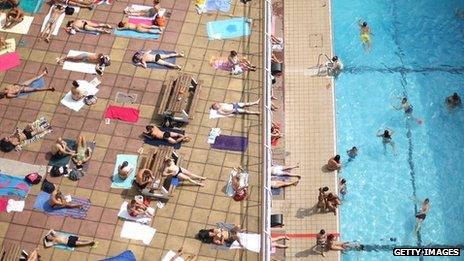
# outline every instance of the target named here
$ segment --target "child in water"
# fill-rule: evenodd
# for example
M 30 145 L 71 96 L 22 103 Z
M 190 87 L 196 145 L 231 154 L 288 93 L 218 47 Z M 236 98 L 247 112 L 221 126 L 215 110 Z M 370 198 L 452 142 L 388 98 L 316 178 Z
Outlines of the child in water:
M 360 38 L 366 52 L 369 52 L 371 49 L 371 43 L 370 38 L 371 32 L 370 28 L 367 23 L 368 22 L 363 22 L 359 21 L 360 31 Z

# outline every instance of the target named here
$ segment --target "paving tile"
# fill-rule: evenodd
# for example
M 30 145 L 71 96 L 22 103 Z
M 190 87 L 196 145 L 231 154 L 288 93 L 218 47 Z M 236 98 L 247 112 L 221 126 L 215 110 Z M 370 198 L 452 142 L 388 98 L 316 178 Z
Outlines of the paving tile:
M 14 224 L 10 224 L 7 231 L 5 235 L 5 238 L 15 240 L 21 241 L 24 233 L 26 229 L 26 227 L 21 225 Z
M 83 220 L 80 227 L 79 231 L 79 235 L 81 236 L 90 237 L 94 237 L 99 223 L 91 221 Z

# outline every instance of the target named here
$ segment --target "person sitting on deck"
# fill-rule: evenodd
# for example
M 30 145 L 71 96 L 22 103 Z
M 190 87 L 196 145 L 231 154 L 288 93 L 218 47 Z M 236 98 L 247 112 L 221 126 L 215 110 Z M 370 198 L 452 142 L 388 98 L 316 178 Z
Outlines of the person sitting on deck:
M 51 152 L 52 156 L 58 157 L 62 157 L 70 155 L 75 155 L 76 152 L 70 148 L 69 147 L 66 141 L 65 141 L 61 138 L 57 138 L 57 139 L 53 145 L 52 144 Z
M 9 152 L 16 148 L 15 147 L 19 145 L 23 142 L 27 140 L 31 139 L 35 136 L 43 132 L 47 131 L 47 129 L 40 128 L 36 128 L 31 124 L 29 124 L 21 131 L 17 128 L 13 134 L 0 140 L 0 150 L 4 152 Z
M 71 248 L 83 246 L 89 246 L 93 247 L 96 246 L 97 242 L 92 240 L 84 240 L 79 238 L 79 237 L 71 235 L 63 236 L 58 235 L 58 233 L 53 230 L 52 230 L 45 236 L 44 241 L 49 244 L 45 244 L 45 247 L 50 247 L 54 245 L 66 245 L 66 246 Z
M 447 97 L 445 101 L 445 104 L 448 109 L 454 109 L 460 107 L 462 103 L 461 100 L 460 95 L 459 97 L 458 93 L 454 92 L 453 95 Z
M 147 62 L 148 63 L 155 63 L 159 65 L 180 70 L 183 68 L 179 65 L 171 63 L 165 60 L 170 58 L 179 57 L 183 57 L 185 53 L 181 52 L 176 52 L 168 54 L 153 53 L 149 52 L 142 51 L 138 51 L 133 55 L 132 60 L 135 66 L 141 66 L 144 68 L 148 68 Z
M 67 201 L 65 197 L 62 193 L 58 188 L 59 187 L 55 186 L 55 190 L 50 194 L 50 197 L 48 202 L 51 207 L 54 208 L 80 208 L 80 210 L 83 206 L 84 205 L 78 204 L 72 204 L 68 202 Z
M 3 26 L 3 29 L 9 29 L 22 22 L 24 18 L 24 12 L 18 7 L 12 7 L 14 8 L 10 9 L 6 15 L 5 22 Z
M 0 99 L 5 98 L 15 98 L 19 96 L 24 93 L 40 92 L 45 91 L 50 91 L 54 92 L 55 88 L 51 87 L 45 88 L 33 88 L 32 89 L 31 84 L 40 79 L 44 77 L 48 72 L 47 68 L 45 68 L 43 72 L 43 73 L 38 76 L 18 84 L 14 84 L 8 85 L 0 92 Z
M 49 17 L 42 32 L 41 32 L 39 36 L 39 40 L 42 39 L 46 42 L 49 43 L 53 31 L 54 31 L 57 24 L 56 23 L 59 18 L 65 11 L 65 7 L 61 5 L 54 5 L 52 6 L 51 7 L 51 12 Z
M 67 22 L 66 27 L 66 31 L 71 34 L 76 34 L 76 32 L 82 32 L 80 31 L 87 32 L 104 33 L 111 34 L 112 32 L 112 26 L 108 24 L 102 23 L 96 23 L 89 20 L 79 19 L 77 20 L 72 20 Z
M 217 102 L 212 104 L 211 109 L 216 110 L 218 114 L 225 116 L 231 116 L 239 114 L 243 114 L 260 115 L 260 111 L 250 111 L 244 108 L 251 106 L 259 104 L 260 99 L 256 101 L 254 102 L 245 103 L 241 102 L 233 103 L 221 103 Z
M 203 181 L 207 179 L 204 177 L 199 176 L 184 168 L 177 166 L 172 158 L 166 158 L 164 162 L 165 166 L 164 170 L 162 175 L 166 177 L 170 176 L 174 178 L 178 178 L 181 181 L 188 181 L 198 186 L 204 187 L 204 184 L 195 180 Z
M 142 33 L 157 34 L 161 34 L 162 30 L 162 28 L 158 26 L 154 25 L 148 25 L 140 23 L 138 24 L 131 23 L 127 21 L 120 21 L 117 26 L 117 30 L 128 30 Z M 153 29 L 158 29 L 156 30 Z
M 336 155 L 328 160 L 327 166 L 327 170 L 330 171 L 336 171 L 336 170 L 340 171 L 342 167 L 342 165 L 340 159 L 340 155 Z
M 343 251 L 348 249 L 349 248 L 356 248 L 361 250 L 365 247 L 363 245 L 359 244 L 353 244 L 349 242 L 342 242 L 336 241 L 336 236 L 333 234 L 329 234 L 327 237 L 327 250 L 339 251 Z
M 320 187 L 319 190 L 318 198 L 318 202 L 316 205 L 316 211 L 321 212 L 325 212 L 325 211 L 327 207 L 327 192 L 329 191 L 329 187 Z
M 86 8 L 90 10 L 93 10 L 95 7 L 94 1 L 90 0 L 51 0 L 50 3 L 51 4 L 59 4 L 67 6 L 73 6 L 77 7 Z
M 161 9 L 160 0 L 153 0 L 153 7 L 146 9 L 141 10 L 137 10 L 131 7 L 128 7 L 124 9 L 124 14 L 131 16 L 151 17 L 157 16 L 159 12 Z
M 86 93 L 84 92 L 79 88 L 80 86 L 78 82 L 74 80 L 72 83 L 71 92 L 71 96 L 72 100 L 77 101 L 78 101 L 86 97 Z
M 185 135 L 179 133 L 167 131 L 161 131 L 157 126 L 153 125 L 146 125 L 146 131 L 142 133 L 145 137 L 150 138 L 164 140 L 171 144 L 176 144 L 182 142 L 188 142 L 192 139 L 191 138 Z
M 152 171 L 148 169 L 140 169 L 136 175 L 135 181 L 135 185 L 141 190 L 143 190 L 146 188 L 147 188 L 151 189 L 155 180 L 155 178 Z
M 153 214 L 146 205 L 134 199 L 132 199 L 127 205 L 127 210 L 129 215 L 132 217 L 146 216 L 151 217 L 153 216 Z
M 60 65 L 64 64 L 65 61 L 80 63 L 87 63 L 96 64 L 96 69 L 95 67 L 96 72 L 98 75 L 102 75 L 105 67 L 110 66 L 111 62 L 109 56 L 102 53 L 84 53 L 74 56 L 69 56 L 61 57 L 56 59 L 56 62 Z
M 71 157 L 71 159 L 76 166 L 77 169 L 82 169 L 84 164 L 88 162 L 90 159 L 92 155 L 92 149 L 88 147 L 84 137 L 80 135 L 77 145 L 77 153 Z
M 127 179 L 127 177 L 131 175 L 131 174 L 134 170 L 132 166 L 131 167 L 127 161 L 125 161 L 120 165 L 118 167 L 118 176 L 119 176 L 121 180 L 123 180 Z
M 256 71 L 256 66 L 252 65 L 251 62 L 244 57 L 240 59 L 238 58 L 238 54 L 236 51 L 232 50 L 228 56 L 228 60 L 231 66 L 232 70 L 231 74 L 239 74 L 243 73 L 244 69 L 246 71 Z
M 316 253 L 319 252 L 324 258 L 325 256 L 325 252 L 327 249 L 327 235 L 324 229 L 321 229 L 319 233 L 317 234 L 316 239 L 316 244 L 313 249 Z
M 332 193 L 329 193 L 326 198 L 326 204 L 327 210 L 334 213 L 335 216 L 336 214 L 336 212 L 339 205 L 341 205 L 341 201 L 339 197 L 336 195 Z
M 278 139 L 282 138 L 283 136 L 280 129 L 280 124 L 273 122 L 272 121 L 271 132 L 271 143 L 276 143 Z

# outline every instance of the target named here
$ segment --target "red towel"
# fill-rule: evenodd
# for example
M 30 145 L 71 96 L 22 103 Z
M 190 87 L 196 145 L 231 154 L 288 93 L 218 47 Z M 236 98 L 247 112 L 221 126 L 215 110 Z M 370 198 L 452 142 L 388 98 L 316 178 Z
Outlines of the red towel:
M 7 208 L 8 202 L 9 199 L 7 198 L 0 198 L 0 212 L 6 212 Z
M 121 121 L 132 122 L 134 123 L 138 121 L 139 115 L 139 110 L 134 108 L 124 107 L 114 106 L 110 105 L 107 109 L 105 113 L 105 118 L 123 120 Z
M 6 71 L 15 67 L 19 66 L 21 64 L 19 55 L 17 52 L 14 52 L 10 53 L 4 54 L 0 56 L 0 72 Z

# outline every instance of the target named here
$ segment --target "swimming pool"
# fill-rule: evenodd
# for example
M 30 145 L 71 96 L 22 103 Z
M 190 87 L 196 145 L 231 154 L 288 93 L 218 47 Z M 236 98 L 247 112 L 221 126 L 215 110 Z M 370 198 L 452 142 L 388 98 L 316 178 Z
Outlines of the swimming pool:
M 464 18 L 455 17 L 456 9 L 464 9 L 464 0 L 435 1 L 431 0 L 414 1 L 408 0 L 333 0 L 332 13 L 335 52 L 343 61 L 346 68 L 336 81 L 337 137 L 337 147 L 345 163 L 347 158 L 345 151 L 353 146 L 359 147 L 359 156 L 353 161 L 346 164 L 341 175 L 348 180 L 348 193 L 345 197 L 341 209 L 341 228 L 342 240 L 359 242 L 379 251 L 349 251 L 343 255 L 343 260 L 419 260 L 420 258 L 395 258 L 389 249 L 393 246 L 451 245 L 464 243 L 464 194 L 462 190 L 464 186 L 464 162 L 460 158 L 464 141 L 464 109 L 450 113 L 444 106 L 444 99 L 455 91 L 464 97 L 464 48 Z M 359 19 L 367 21 L 372 29 L 372 52 L 366 53 L 361 45 L 357 23 Z M 430 211 L 418 236 L 413 233 L 416 213 L 425 197 L 430 199 Z M 389 146 L 385 152 L 380 139 L 376 137 L 376 132 L 386 127 L 394 130 L 393 140 L 398 154 L 394 156 Z M 406 119 L 403 112 L 393 109 L 391 105 L 399 105 L 399 100 L 392 97 L 407 95 L 414 108 L 413 119 Z M 459 258 L 428 258 L 432 260 L 459 260 Z

